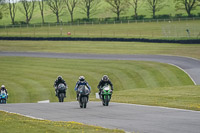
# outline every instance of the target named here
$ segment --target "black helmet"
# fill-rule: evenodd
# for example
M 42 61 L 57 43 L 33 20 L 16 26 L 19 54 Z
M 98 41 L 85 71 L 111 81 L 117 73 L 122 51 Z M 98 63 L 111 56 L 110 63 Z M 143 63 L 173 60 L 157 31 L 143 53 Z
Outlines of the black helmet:
M 103 81 L 108 81 L 109 79 L 107 75 L 104 75 L 102 78 Z
M 84 76 L 80 76 L 79 79 L 79 81 L 85 81 L 85 77 Z
M 62 76 L 58 76 L 58 80 L 62 80 Z

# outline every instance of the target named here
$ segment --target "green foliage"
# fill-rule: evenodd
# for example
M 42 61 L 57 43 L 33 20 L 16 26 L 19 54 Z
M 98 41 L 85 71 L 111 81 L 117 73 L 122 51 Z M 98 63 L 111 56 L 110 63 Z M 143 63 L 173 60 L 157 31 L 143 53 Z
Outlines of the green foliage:
M 4 18 L 3 17 L 3 15 L 1 11 L 0 12 L 0 19 Z

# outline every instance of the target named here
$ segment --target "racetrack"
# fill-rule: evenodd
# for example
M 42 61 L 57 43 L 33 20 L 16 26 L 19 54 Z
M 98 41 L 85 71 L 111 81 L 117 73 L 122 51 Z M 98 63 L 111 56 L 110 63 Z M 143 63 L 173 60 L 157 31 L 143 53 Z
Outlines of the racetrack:
M 18 113 L 39 118 L 58 121 L 75 121 L 91 125 L 95 125 L 104 127 L 109 128 L 118 128 L 123 129 L 130 132 L 149 133 L 189 133 L 199 133 L 200 129 L 200 111 L 190 111 L 186 110 L 157 107 L 136 105 L 129 104 L 111 103 L 109 107 L 103 107 L 100 102 L 89 102 L 87 109 L 80 109 L 77 102 L 69 102 L 67 103 L 52 103 L 40 104 L 34 103 L 18 104 L 14 104 L 0 105 L 0 110 Z M 19 52 L 0 52 L 0 56 L 14 56 L 35 57 L 58 58 L 83 59 L 94 59 L 117 60 L 131 60 L 152 61 L 166 63 L 175 65 L 185 71 L 191 78 L 194 82 L 194 84 L 200 85 L 200 60 L 184 57 L 171 56 L 157 55 L 114 55 L 82 54 L 75 54 L 53 53 Z
M 106 106 L 102 106 L 101 102 L 89 102 L 87 109 L 80 109 L 78 102 L 67 102 L 65 103 L 42 103 L 38 104 L 36 103 L 32 103 L 12 104 L 0 105 L 0 110 L 4 110 L 38 118 L 51 120 L 56 121 L 73 121 L 80 122 L 85 124 L 94 125 L 100 126 L 108 128 L 115 128 L 122 129 L 129 132 L 150 133 L 199 133 L 200 129 L 200 111 L 193 111 L 177 109 L 174 109 L 159 107 L 146 106 L 130 104 L 112 103 L 107 107 Z

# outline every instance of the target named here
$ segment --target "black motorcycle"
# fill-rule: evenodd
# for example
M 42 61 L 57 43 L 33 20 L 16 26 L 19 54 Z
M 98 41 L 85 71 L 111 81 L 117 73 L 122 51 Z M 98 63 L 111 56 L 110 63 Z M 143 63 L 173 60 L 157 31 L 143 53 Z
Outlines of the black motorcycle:
M 78 89 L 78 96 L 79 94 L 78 99 L 80 107 L 81 108 L 86 108 L 87 106 L 87 105 L 89 98 L 90 90 L 84 85 L 80 85 Z
M 60 102 L 64 102 L 65 95 L 67 87 L 62 83 L 58 85 L 57 90 L 57 94 L 59 101 Z

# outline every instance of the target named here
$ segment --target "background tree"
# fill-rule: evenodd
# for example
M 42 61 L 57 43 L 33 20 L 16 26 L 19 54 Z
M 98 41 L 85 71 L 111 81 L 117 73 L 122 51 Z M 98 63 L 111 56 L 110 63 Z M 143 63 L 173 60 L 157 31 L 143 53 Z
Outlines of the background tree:
M 89 17 L 93 15 L 96 14 L 98 7 L 100 4 L 100 0 L 80 0 L 80 7 L 82 11 L 81 13 L 86 14 L 88 20 L 91 18 Z
M 38 2 L 39 6 L 42 19 L 42 23 L 44 24 L 44 0 L 39 0 Z
M 79 0 L 65 0 L 65 2 L 67 6 L 67 8 L 70 14 L 71 18 L 71 22 L 73 22 L 73 18 L 74 10 Z
M 125 12 L 128 8 L 129 4 L 128 5 L 129 1 L 130 0 L 106 0 L 106 1 L 111 7 L 111 9 L 110 10 L 117 15 L 117 20 L 119 20 L 120 16 L 121 13 Z
M 7 7 L 6 3 L 5 5 L 5 0 L 0 0 L 0 19 L 4 18 L 3 17 L 3 12 L 6 11 Z
M 35 8 L 35 0 L 23 0 L 19 1 L 22 3 L 22 8 L 19 8 L 21 12 L 25 15 L 26 19 L 26 23 L 29 24 L 29 23 L 32 18 L 33 13 Z
M 13 26 L 15 23 L 15 16 L 17 8 L 16 6 L 17 2 L 16 0 L 9 0 L 8 2 L 8 6 L 11 19 Z
M 130 0 L 129 3 L 134 9 L 134 16 L 136 20 L 138 17 L 138 8 L 140 7 L 144 0 Z
M 63 5 L 63 1 L 61 0 L 47 0 L 47 3 L 51 10 L 56 16 L 57 20 L 57 23 L 59 23 L 59 18 L 62 12 L 64 6 Z
M 167 1 L 165 0 L 148 0 L 146 1 L 147 3 L 147 7 L 149 11 L 153 13 L 153 18 L 155 18 L 155 16 L 156 12 L 160 11 L 162 9 L 166 6 L 165 2 Z
M 187 13 L 189 18 L 190 17 L 192 16 L 191 11 L 196 9 L 196 8 L 200 2 L 200 0 L 175 0 L 175 8 L 178 10 L 185 10 Z

